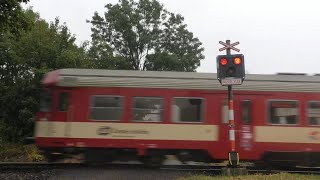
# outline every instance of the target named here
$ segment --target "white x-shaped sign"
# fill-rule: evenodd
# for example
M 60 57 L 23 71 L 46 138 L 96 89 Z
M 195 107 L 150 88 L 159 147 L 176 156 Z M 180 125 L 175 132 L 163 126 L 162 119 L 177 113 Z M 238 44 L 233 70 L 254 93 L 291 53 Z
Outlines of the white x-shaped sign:
M 228 44 L 222 41 L 219 41 L 219 43 L 223 45 L 224 46 L 226 47 L 224 47 L 219 49 L 219 51 L 222 51 L 227 49 L 231 49 L 235 51 L 240 52 L 240 50 L 232 46 L 234 46 L 240 44 L 239 42 L 231 43 L 233 44 Z

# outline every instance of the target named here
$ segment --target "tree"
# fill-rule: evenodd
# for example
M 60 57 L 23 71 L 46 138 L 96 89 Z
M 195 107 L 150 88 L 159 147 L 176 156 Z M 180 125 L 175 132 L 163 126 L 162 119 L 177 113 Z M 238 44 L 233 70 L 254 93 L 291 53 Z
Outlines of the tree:
M 188 32 L 184 19 L 181 15 L 168 12 L 157 0 L 140 0 L 137 2 L 133 0 L 119 0 L 119 4 L 108 4 L 105 6 L 107 10 L 102 18 L 96 11 L 90 22 L 92 25 L 92 45 L 89 54 L 92 57 L 98 68 L 115 69 L 153 70 L 191 71 L 195 71 L 200 64 L 200 60 L 204 59 L 202 44 L 199 39 L 194 37 L 192 32 Z
M 8 30 L 17 35 L 21 29 L 25 29 L 28 28 L 29 23 L 27 18 L 25 17 L 21 7 L 21 3 L 26 3 L 30 0 L 1 0 L 0 5 L 0 36 L 4 32 Z
M 0 132 L 5 139 L 9 141 L 19 141 L 24 137 L 33 135 L 32 127 L 34 123 L 34 118 L 39 106 L 40 93 L 41 87 L 40 83 L 44 73 L 53 70 L 63 68 L 89 68 L 92 66 L 85 53 L 85 46 L 79 47 L 75 44 L 75 38 L 70 32 L 65 24 L 61 25 L 58 18 L 54 22 L 48 23 L 40 18 L 38 14 L 29 9 L 23 12 L 25 17 L 32 23 L 29 30 L 19 29 L 20 33 L 20 38 L 10 38 L 14 35 L 9 32 L 5 32 L 0 42 L 0 116 L 5 128 Z

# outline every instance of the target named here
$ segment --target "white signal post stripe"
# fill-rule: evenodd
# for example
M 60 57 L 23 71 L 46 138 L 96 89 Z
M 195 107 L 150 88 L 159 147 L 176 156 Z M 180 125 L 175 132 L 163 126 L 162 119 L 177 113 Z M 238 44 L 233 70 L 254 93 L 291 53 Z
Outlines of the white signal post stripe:
M 229 139 L 231 146 L 231 150 L 232 152 L 235 151 L 235 132 L 234 125 L 235 127 L 234 116 L 234 108 L 233 101 L 231 98 L 229 101 L 229 127 L 230 127 L 229 132 Z
M 229 110 L 229 120 L 234 120 L 234 110 Z
M 229 137 L 231 141 L 235 141 L 235 130 L 234 129 L 230 129 L 229 132 Z

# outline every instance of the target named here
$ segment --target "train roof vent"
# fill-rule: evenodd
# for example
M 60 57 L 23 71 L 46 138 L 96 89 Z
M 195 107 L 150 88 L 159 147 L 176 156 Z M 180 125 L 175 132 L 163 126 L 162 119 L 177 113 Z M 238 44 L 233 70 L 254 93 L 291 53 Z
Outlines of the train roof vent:
M 304 73 L 277 73 L 277 75 L 299 75 L 304 76 L 308 74 Z

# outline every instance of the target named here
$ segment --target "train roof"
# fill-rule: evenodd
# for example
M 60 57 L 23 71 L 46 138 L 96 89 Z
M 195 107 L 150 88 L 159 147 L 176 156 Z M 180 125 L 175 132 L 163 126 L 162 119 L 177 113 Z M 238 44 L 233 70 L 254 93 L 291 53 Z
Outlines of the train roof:
M 60 69 L 47 73 L 43 79 L 44 86 L 78 87 L 118 87 L 149 88 L 159 88 L 182 89 L 196 89 L 219 90 L 225 90 L 225 87 L 222 87 L 217 79 L 216 73 L 183 72 L 155 71 L 116 70 L 88 69 Z M 242 85 L 235 85 L 234 90 L 257 91 L 272 91 L 295 92 L 320 92 L 320 76 L 310 76 L 299 74 L 283 74 L 273 75 L 251 74 L 247 74 L 245 80 Z

